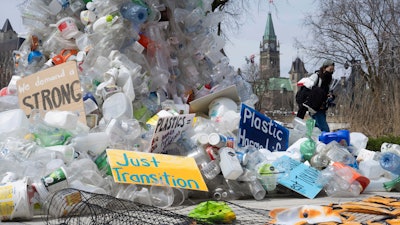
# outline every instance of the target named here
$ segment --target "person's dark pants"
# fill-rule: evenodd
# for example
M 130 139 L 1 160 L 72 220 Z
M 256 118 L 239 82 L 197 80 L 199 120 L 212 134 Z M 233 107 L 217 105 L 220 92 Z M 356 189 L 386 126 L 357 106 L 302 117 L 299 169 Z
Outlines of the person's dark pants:
M 315 121 L 316 121 L 315 126 L 319 128 L 321 131 L 330 132 L 330 129 L 326 119 L 326 111 L 324 110 L 318 110 L 315 114 L 311 116 Z

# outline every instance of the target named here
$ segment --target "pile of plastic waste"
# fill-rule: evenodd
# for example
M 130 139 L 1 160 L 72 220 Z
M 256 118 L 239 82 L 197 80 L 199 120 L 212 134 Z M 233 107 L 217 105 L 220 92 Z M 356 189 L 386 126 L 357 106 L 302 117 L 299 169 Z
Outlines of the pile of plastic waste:
M 278 180 L 289 176 L 291 168 L 286 164 L 273 164 L 283 155 L 317 170 L 316 184 L 330 196 L 358 195 L 369 190 L 389 191 L 395 188 L 395 178 L 400 172 L 399 160 L 400 150 L 395 150 L 395 145 L 384 145 L 381 154 L 365 150 L 368 138 L 362 134 L 343 130 L 323 134 L 314 127 L 313 120 L 305 121 L 296 118 L 289 129 L 289 148 L 284 151 L 273 151 L 269 149 L 237 145 L 241 102 L 252 107 L 257 101 L 250 84 L 237 75 L 226 57 L 220 51 L 224 46 L 224 39 L 216 34 L 216 25 L 223 20 L 223 13 L 211 11 L 211 1 L 201 0 L 180 1 L 168 0 L 96 0 L 90 1 L 28 0 L 19 7 L 28 33 L 22 46 L 14 52 L 15 74 L 7 87 L 2 90 L 0 98 L 0 194 L 1 221 L 19 218 L 30 219 L 35 214 L 39 214 L 51 194 L 64 188 L 74 188 L 90 192 L 108 195 L 162 208 L 180 204 L 189 198 L 201 198 L 223 200 L 250 198 L 261 200 L 277 191 Z M 209 191 L 196 191 L 160 185 L 140 185 L 114 182 L 106 151 L 108 149 L 119 149 L 144 153 L 151 152 L 154 132 L 159 118 L 189 114 L 194 113 L 193 123 L 163 149 L 163 154 L 193 157 Z M 28 116 L 20 107 L 18 96 L 18 81 L 37 73 L 71 62 L 76 66 L 79 78 L 86 123 L 81 120 L 82 114 L 74 111 L 51 109 L 64 89 L 56 89 L 55 93 L 36 93 L 28 102 L 33 108 Z M 238 102 L 235 97 L 216 97 L 207 102 L 206 110 L 192 111 L 190 102 L 224 91 L 232 86 L 236 87 Z M 54 216 L 61 216 L 63 212 L 49 211 Z M 48 104 L 49 108 L 33 107 Z M 66 209 L 73 200 L 72 198 L 65 205 Z M 37 82 L 51 82 L 51 78 Z

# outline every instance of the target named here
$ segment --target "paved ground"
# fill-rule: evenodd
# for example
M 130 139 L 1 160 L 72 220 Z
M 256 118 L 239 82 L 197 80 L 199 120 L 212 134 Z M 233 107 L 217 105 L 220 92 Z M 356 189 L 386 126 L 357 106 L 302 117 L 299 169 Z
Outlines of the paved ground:
M 326 205 L 330 203 L 339 203 L 365 199 L 370 196 L 377 195 L 396 197 L 400 197 L 400 192 L 371 192 L 369 193 L 364 193 L 356 197 L 347 198 L 341 197 L 328 197 L 324 195 L 318 195 L 315 199 L 310 199 L 300 196 L 296 196 L 292 195 L 288 196 L 266 196 L 266 198 L 260 201 L 252 200 L 253 199 L 245 200 L 239 200 L 231 201 L 239 205 L 244 206 L 251 208 L 270 210 L 275 208 L 284 207 L 289 207 L 305 205 Z M 41 216 L 36 216 L 33 220 L 29 221 L 13 222 L 1 222 L 5 225 L 35 225 L 46 224 L 46 223 Z

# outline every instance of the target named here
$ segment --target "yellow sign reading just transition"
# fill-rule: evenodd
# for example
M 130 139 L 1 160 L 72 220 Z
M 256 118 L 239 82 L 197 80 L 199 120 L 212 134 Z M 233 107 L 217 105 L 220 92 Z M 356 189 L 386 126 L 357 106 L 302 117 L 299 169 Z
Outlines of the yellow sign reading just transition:
M 205 183 L 197 165 L 194 159 L 190 157 L 176 156 L 161 154 L 137 152 L 124 150 L 112 149 L 107 149 L 107 154 L 112 172 L 114 181 L 118 183 L 129 183 L 145 185 L 158 185 L 169 186 L 177 188 L 189 189 L 203 191 L 209 191 Z

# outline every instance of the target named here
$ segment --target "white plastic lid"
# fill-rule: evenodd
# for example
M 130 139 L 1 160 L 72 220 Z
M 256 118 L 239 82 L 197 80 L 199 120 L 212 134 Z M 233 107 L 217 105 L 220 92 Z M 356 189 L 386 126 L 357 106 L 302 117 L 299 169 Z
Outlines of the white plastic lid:
M 89 10 L 94 11 L 95 9 L 95 4 L 93 2 L 90 2 L 86 3 L 86 8 Z
M 209 144 L 213 145 L 217 145 L 220 141 L 220 137 L 219 134 L 215 133 L 212 133 L 208 135 L 208 140 Z
M 204 145 L 208 144 L 209 142 L 209 138 L 207 134 L 205 133 L 200 133 L 202 134 L 198 134 L 197 140 L 199 144 Z

